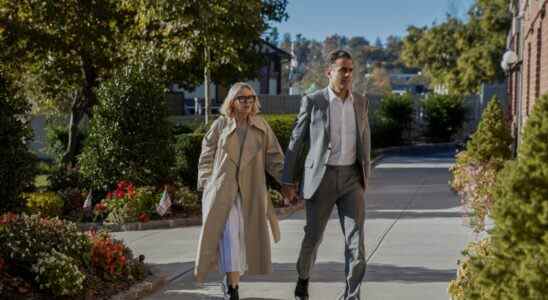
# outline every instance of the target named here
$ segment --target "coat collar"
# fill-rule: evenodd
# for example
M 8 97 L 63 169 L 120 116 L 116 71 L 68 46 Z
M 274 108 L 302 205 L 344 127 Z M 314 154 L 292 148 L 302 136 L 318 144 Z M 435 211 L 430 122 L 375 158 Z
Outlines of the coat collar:
M 249 117 L 249 125 L 258 129 L 266 133 L 267 129 L 263 121 L 256 115 Z M 227 135 L 228 135 L 232 134 L 235 130 L 237 126 L 237 123 L 235 118 L 229 117 L 225 117 L 227 120 L 227 125 L 226 127 L 227 131 Z
M 260 145 L 257 139 L 258 135 L 253 133 L 255 128 L 265 133 L 268 131 L 262 118 L 255 116 L 251 116 L 249 119 L 249 130 L 243 145 L 243 154 L 240 163 L 240 167 L 246 165 L 260 150 Z M 234 133 L 237 126 L 235 118 L 227 118 L 227 122 L 225 136 L 226 134 L 226 140 L 224 146 L 229 158 L 236 164 L 238 164 L 240 147 L 239 137 Z

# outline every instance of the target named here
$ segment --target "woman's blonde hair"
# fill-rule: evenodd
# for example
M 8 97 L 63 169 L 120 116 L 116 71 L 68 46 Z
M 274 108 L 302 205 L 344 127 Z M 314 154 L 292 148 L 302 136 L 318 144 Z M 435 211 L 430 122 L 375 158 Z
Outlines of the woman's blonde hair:
M 233 84 L 230 89 L 220 109 L 221 114 L 228 117 L 234 117 L 234 108 L 233 103 L 240 94 L 243 89 L 247 89 L 251 91 L 252 94 L 257 96 L 255 102 L 254 102 L 250 113 L 252 116 L 257 114 L 260 110 L 261 107 L 258 96 L 252 86 L 246 83 L 242 82 L 238 82 Z

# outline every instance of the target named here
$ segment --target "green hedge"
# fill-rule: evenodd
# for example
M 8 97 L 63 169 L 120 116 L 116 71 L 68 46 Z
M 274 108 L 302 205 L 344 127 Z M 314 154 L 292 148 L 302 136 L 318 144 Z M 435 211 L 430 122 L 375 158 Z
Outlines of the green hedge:
M 461 96 L 451 95 L 430 95 L 423 103 L 427 125 L 427 136 L 434 142 L 449 142 L 455 134 L 461 129 L 465 120 L 466 110 L 464 104 L 464 100 Z

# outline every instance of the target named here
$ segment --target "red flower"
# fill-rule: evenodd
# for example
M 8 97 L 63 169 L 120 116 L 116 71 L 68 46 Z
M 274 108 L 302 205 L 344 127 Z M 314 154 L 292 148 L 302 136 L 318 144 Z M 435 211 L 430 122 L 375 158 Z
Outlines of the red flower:
M 130 184 L 127 188 L 127 194 L 132 200 L 136 194 L 135 188 L 134 186 Z
M 122 190 L 117 189 L 114 193 L 116 198 L 118 198 L 119 199 L 124 197 L 125 196 L 125 192 Z
M 138 218 L 140 222 L 145 223 L 149 221 L 150 221 L 150 217 L 147 213 L 143 212 L 139 214 Z
M 110 199 L 112 198 L 112 192 L 108 192 L 107 194 L 107 198 Z
M 17 214 L 16 214 L 12 212 L 8 212 L 0 216 L 0 225 L 6 224 L 15 221 L 17 218 Z
M 106 210 L 107 208 L 105 204 L 101 202 L 95 205 L 95 210 L 99 212 L 102 212 Z

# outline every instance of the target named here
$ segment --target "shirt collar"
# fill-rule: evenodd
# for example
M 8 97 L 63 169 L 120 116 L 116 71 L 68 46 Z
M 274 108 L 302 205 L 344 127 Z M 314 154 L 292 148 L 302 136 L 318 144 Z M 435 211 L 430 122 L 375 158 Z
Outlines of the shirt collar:
M 341 101 L 342 103 L 342 99 L 338 97 L 335 93 L 331 88 L 329 85 L 327 89 L 328 89 L 329 101 L 330 103 L 336 100 Z M 350 100 L 350 104 L 351 103 L 353 102 L 353 98 L 352 93 L 353 92 L 349 91 L 347 99 L 344 100 Z

